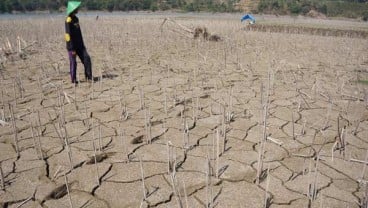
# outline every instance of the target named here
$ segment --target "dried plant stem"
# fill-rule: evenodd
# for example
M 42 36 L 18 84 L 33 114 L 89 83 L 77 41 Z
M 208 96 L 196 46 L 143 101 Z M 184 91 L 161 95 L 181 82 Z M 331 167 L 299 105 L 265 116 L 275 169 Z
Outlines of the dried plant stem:
M 143 164 L 140 156 L 139 159 L 140 165 L 141 175 L 142 183 L 143 197 L 145 201 L 147 198 L 146 188 L 145 183 L 145 179 L 144 175 Z
M 94 81 L 92 81 L 91 84 L 91 93 L 90 93 L 92 101 L 94 98 Z
M 38 127 L 36 133 L 37 131 L 37 136 L 38 146 L 40 153 L 41 159 L 43 160 L 45 158 L 43 153 L 41 139 L 42 132 L 41 129 L 41 122 L 40 113 L 38 110 L 37 112 L 38 120 L 37 118 L 38 123 Z
M 16 107 L 18 103 L 17 100 L 16 86 L 16 82 L 14 79 L 13 85 L 13 89 L 14 97 L 15 105 Z
M 151 118 L 150 114 L 150 110 L 146 108 L 144 112 L 145 120 L 144 120 L 146 135 L 147 144 L 150 144 L 151 142 L 151 125 L 150 116 Z
M 353 162 L 362 163 L 368 165 L 368 161 L 359 160 L 357 159 L 351 158 L 350 161 Z
M 265 192 L 265 196 L 264 207 L 267 208 L 268 206 L 268 202 L 269 198 L 268 194 L 269 190 L 270 177 L 269 172 L 270 174 L 270 168 L 269 166 L 271 165 L 268 165 L 267 172 L 267 179 Z
M 38 153 L 38 149 L 36 143 L 36 141 L 34 133 L 34 127 L 31 121 L 31 133 L 33 141 L 33 145 L 34 149 L 36 152 L 38 158 L 40 158 Z
M 139 91 L 140 105 L 140 109 L 143 110 L 145 105 L 144 100 L 144 93 L 142 88 L 141 87 Z
M 17 73 L 17 76 L 15 80 L 19 89 L 20 94 L 22 99 L 24 98 L 24 94 L 25 88 L 24 90 L 23 83 L 21 77 L 19 73 L 19 70 Z
M 3 171 L 2 167 L 2 163 L 0 160 L 0 172 L 1 186 L 1 190 L 5 190 L 5 184 Z
M 148 136 L 149 142 L 151 145 L 152 141 L 152 133 L 151 118 L 151 112 L 149 107 L 148 110 Z
M 263 167 L 263 156 L 266 142 L 267 136 L 266 128 L 267 126 L 268 107 L 269 103 L 269 86 L 270 78 L 269 76 L 268 82 L 268 86 L 265 105 L 264 104 L 264 107 L 262 102 L 263 112 L 263 138 L 261 138 L 259 150 L 258 158 L 258 162 L 256 180 L 256 184 L 259 185 Z M 263 88 L 261 88 L 261 93 L 263 90 Z
M 210 177 L 211 173 L 211 166 L 209 157 L 207 155 L 206 162 L 206 177 L 205 175 L 206 179 L 206 204 L 207 206 L 205 207 L 211 207 L 211 202 L 212 200 L 210 199 L 211 195 L 210 193 L 211 179 Z
M 100 68 L 99 72 L 100 70 L 100 77 L 99 84 L 100 92 L 102 90 L 102 86 L 103 82 L 102 84 L 103 80 L 102 69 Z M 93 81 L 92 80 L 92 82 L 93 82 Z
M 51 178 L 52 182 L 56 177 L 60 171 L 62 167 L 63 166 L 58 166 L 58 167 L 54 174 L 53 175 L 52 180 Z
M 98 139 L 99 145 L 99 151 L 102 152 L 102 136 L 101 123 L 99 123 L 99 135 Z
M 360 119 L 357 121 L 357 124 L 353 132 L 354 135 L 357 135 L 359 126 L 361 122 Z
M 185 200 L 186 204 L 186 208 L 189 208 L 188 197 L 186 189 L 185 183 L 183 180 L 183 187 Z
M 96 154 L 96 150 L 95 141 L 93 140 L 94 157 L 94 162 L 96 170 L 96 179 L 99 186 L 101 185 L 100 182 L 100 178 L 98 168 Z
M 310 169 L 309 174 L 309 180 L 310 178 L 308 194 L 309 200 L 310 202 L 315 200 L 317 196 L 318 186 L 318 167 L 319 159 L 319 155 L 318 153 L 314 169 L 314 175 L 312 179 L 311 165 L 309 168 Z
M 171 172 L 171 150 L 170 141 L 168 141 L 167 144 L 167 172 L 169 176 Z
M 34 197 L 33 195 L 31 196 L 20 203 L 16 208 L 22 207 L 24 205 L 28 202 L 32 200 Z
M 77 99 L 77 88 L 75 84 L 74 87 L 74 102 L 76 110 L 78 110 Z
M 168 113 L 167 98 L 167 93 L 166 88 L 165 86 L 164 93 L 164 108 L 165 114 L 167 117 Z
M 69 188 L 67 176 L 64 174 L 65 179 L 65 183 L 67 190 L 68 196 L 70 207 L 70 208 L 74 208 L 73 207 L 72 201 Z
M 295 132 L 295 127 L 294 116 L 294 112 L 292 112 L 292 137 L 294 141 L 296 139 Z
M 125 137 L 124 139 L 125 134 L 123 128 L 122 130 L 119 126 L 119 129 L 121 129 L 121 133 L 120 133 L 122 144 L 123 150 L 124 148 L 123 154 L 124 154 L 126 158 L 125 158 L 128 163 L 129 161 L 128 147 Z M 120 124 L 119 125 L 120 127 Z
M 67 131 L 65 126 L 64 125 L 64 130 L 65 136 L 64 134 L 64 139 L 66 150 L 69 160 L 70 170 L 74 170 L 73 169 L 72 154 L 70 146 L 68 140 L 68 136 Z
M 14 143 L 17 155 L 18 158 L 20 155 L 20 151 L 18 141 L 18 134 L 17 130 L 16 121 L 14 114 L 14 112 L 13 108 L 11 104 L 9 104 L 9 108 L 11 115 L 12 124 L 14 136 Z
M 362 172 L 361 179 L 364 180 L 365 173 L 367 164 L 368 164 L 368 149 L 367 151 L 364 163 L 363 164 L 363 168 Z
M 279 146 L 282 146 L 283 142 L 277 139 L 271 137 L 267 137 L 267 141 L 269 141 Z
M 336 147 L 338 143 L 338 141 L 336 141 L 332 147 L 331 150 L 331 160 L 333 163 L 334 159 L 334 152 Z
M 175 174 L 173 173 L 171 174 L 170 175 L 171 183 L 174 195 L 175 195 L 176 200 L 178 204 L 178 207 L 183 208 L 183 205 L 180 193 L 178 190 L 178 188 L 176 186 L 176 181 Z
M 1 86 L 2 90 L 1 88 L 1 103 L 5 110 L 5 102 L 4 104 L 5 100 L 4 95 L 4 91 L 3 86 Z M 4 120 L 5 122 L 5 119 Z
M 217 146 L 216 153 L 216 167 L 215 174 L 216 178 L 219 178 L 219 164 L 220 148 L 220 134 L 218 129 L 216 129 L 216 148 Z

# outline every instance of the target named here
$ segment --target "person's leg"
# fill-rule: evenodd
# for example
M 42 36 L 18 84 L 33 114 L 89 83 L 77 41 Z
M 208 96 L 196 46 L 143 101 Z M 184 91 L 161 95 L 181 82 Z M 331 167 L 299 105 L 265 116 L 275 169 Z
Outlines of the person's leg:
M 86 49 L 85 48 L 80 50 L 77 53 L 83 64 L 85 69 L 85 75 L 86 79 L 91 80 L 93 79 L 92 72 L 92 66 L 91 59 Z
M 70 74 L 72 83 L 76 83 L 76 75 L 77 65 L 76 58 L 76 54 L 72 54 L 74 53 L 72 51 L 68 51 L 68 53 L 70 64 Z

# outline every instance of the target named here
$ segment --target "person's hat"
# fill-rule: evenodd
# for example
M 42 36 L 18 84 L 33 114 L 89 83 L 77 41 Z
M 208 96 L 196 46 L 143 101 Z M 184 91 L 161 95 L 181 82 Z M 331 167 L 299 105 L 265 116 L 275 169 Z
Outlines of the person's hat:
M 67 15 L 69 15 L 79 7 L 81 3 L 80 1 L 69 1 L 67 7 Z

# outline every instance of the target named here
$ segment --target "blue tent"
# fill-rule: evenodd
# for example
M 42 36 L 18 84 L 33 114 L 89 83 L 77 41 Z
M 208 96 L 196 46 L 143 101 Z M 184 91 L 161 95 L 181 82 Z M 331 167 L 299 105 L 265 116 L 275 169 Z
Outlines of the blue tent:
M 254 24 L 255 23 L 255 19 L 252 15 L 248 14 L 245 15 L 241 18 L 241 22 L 248 20 L 252 23 L 250 24 Z

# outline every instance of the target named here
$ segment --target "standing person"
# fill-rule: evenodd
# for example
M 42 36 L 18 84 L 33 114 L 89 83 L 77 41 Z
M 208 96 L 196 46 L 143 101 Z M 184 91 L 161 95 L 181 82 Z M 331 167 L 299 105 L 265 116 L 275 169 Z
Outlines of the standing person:
M 77 54 L 84 66 L 85 72 L 85 76 L 87 80 L 92 81 L 92 68 L 91 59 L 88 53 L 84 44 L 82 34 L 79 23 L 79 20 L 76 15 L 78 13 L 78 9 L 81 3 L 80 1 L 69 1 L 67 7 L 67 15 L 65 25 L 65 32 L 66 30 L 65 36 L 66 46 L 68 53 L 70 64 L 70 74 L 72 83 L 77 84 L 76 75 L 77 65 L 76 58 Z

